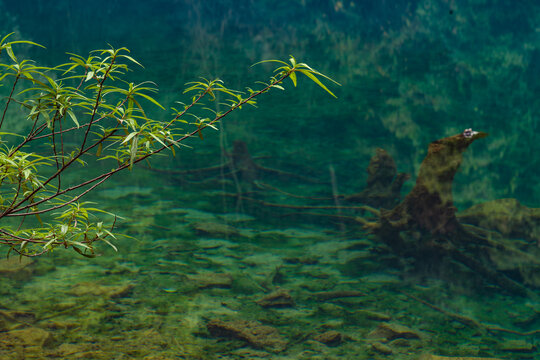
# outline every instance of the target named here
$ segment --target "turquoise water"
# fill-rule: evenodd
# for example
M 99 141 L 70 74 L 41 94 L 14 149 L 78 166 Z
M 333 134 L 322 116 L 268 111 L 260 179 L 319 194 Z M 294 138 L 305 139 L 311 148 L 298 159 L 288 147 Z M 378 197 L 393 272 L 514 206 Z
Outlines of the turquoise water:
M 337 100 L 306 79 L 260 97 L 257 108 L 245 108 L 228 116 L 217 131 L 205 131 L 204 141 L 194 137 L 176 157 L 161 158 L 131 172 L 119 173 L 87 197 L 123 217 L 116 230 L 129 236 L 117 239 L 118 253 L 103 244 L 96 259 L 87 259 L 62 249 L 22 264 L 12 260 L 0 264 L 0 359 L 414 359 L 440 356 L 538 360 L 540 319 L 538 245 L 540 241 L 539 126 L 540 6 L 533 1 L 416 1 L 373 2 L 321 1 L 185 1 L 31 1 L 0 1 L 0 33 L 44 44 L 48 49 L 27 49 L 25 54 L 48 66 L 66 61 L 66 52 L 83 54 L 108 45 L 125 46 L 145 66 L 131 74 L 133 81 L 154 81 L 159 87 L 158 101 L 169 107 L 181 99 L 185 83 L 202 77 L 223 79 L 229 86 L 241 89 L 269 76 L 273 66 L 252 64 L 265 59 L 288 59 L 290 54 L 341 83 L 340 88 L 327 83 Z M 498 213 L 472 209 L 460 218 L 468 233 L 485 234 L 491 250 L 464 246 L 455 250 L 496 272 L 494 277 L 452 255 L 440 257 L 428 247 L 401 249 L 386 235 L 367 232 L 364 222 L 377 222 L 377 215 L 362 202 L 347 201 L 347 196 L 360 193 L 366 186 L 368 165 L 377 148 L 384 148 L 395 161 L 397 171 L 410 174 L 398 198 L 383 207 L 392 208 L 412 190 L 430 142 L 464 132 L 468 128 L 490 134 L 468 147 L 452 185 L 453 202 L 458 210 L 512 197 L 526 209 L 504 201 Z M 232 173 L 229 165 L 235 141 L 245 142 L 258 170 Z M 420 229 L 409 229 L 396 233 L 408 244 L 424 244 L 435 238 Z M 526 291 L 518 294 L 496 280 L 509 279 Z M 269 306 L 262 299 L 278 290 L 287 293 Z M 100 163 L 73 176 L 106 169 L 111 165 Z M 11 114 L 10 124 L 20 130 L 17 115 Z M 169 115 L 155 111 L 162 121 Z M 267 334 L 248 337 L 247 332 Z

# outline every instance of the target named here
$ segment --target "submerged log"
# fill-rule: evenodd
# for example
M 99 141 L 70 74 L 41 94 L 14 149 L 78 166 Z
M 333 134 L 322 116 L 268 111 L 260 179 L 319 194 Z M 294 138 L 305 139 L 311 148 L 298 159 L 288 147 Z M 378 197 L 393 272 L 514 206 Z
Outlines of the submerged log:
M 498 199 L 474 205 L 469 208 L 464 210 L 456 215 L 461 223 L 465 223 L 496 231 L 505 237 L 520 238 L 532 243 L 535 242 L 540 247 L 540 208 L 530 208 L 521 204 L 517 199 L 509 198 L 504 199 Z

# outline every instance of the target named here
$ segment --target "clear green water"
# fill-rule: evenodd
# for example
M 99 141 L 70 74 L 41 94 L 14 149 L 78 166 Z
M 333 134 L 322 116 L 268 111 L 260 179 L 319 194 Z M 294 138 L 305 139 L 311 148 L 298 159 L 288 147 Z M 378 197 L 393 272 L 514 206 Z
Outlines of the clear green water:
M 235 140 L 245 141 L 257 164 L 284 172 L 261 172 L 258 184 L 270 184 L 263 189 L 226 175 L 227 170 L 188 176 L 165 175 L 141 168 L 114 178 L 89 198 L 125 218 L 117 229 L 132 237 L 117 240 L 118 254 L 104 247 L 102 256 L 88 260 L 60 250 L 16 271 L 3 272 L 0 281 L 0 359 L 417 359 L 422 355 L 538 359 L 540 316 L 538 266 L 532 269 L 528 296 L 516 296 L 474 275 L 464 266 L 454 266 L 452 271 L 413 268 L 410 260 L 395 254 L 349 219 L 362 213 L 344 208 L 321 209 L 316 206 L 335 206 L 332 194 L 358 194 L 365 186 L 369 161 L 378 146 L 394 156 L 398 170 L 413 175 L 401 191 L 404 196 L 412 187 L 429 142 L 473 128 L 491 134 L 470 146 L 454 183 L 454 203 L 460 209 L 495 199 L 514 198 L 530 208 L 540 208 L 539 82 L 540 66 L 540 7 L 536 1 L 377 1 L 156 1 L 0 1 L 0 31 L 48 46 L 30 54 L 49 66 L 64 61 L 66 52 L 83 53 L 109 44 L 128 47 L 145 68 L 133 74 L 135 80 L 154 80 L 160 87 L 159 100 L 165 105 L 181 98 L 182 85 L 199 77 L 220 77 L 232 87 L 241 88 L 266 77 L 270 67 L 249 65 L 267 58 L 287 59 L 290 53 L 340 82 L 335 100 L 307 81 L 260 99 L 258 109 L 246 109 L 227 118 L 220 132 L 188 142 L 192 146 L 173 159 L 160 159 L 153 167 L 178 170 L 204 168 L 225 162 Z M 278 349 L 211 334 L 206 325 L 213 321 L 255 321 L 274 328 L 286 346 Z M 278 288 L 287 290 L 294 300 L 294 307 L 265 308 L 256 302 Z M 384 322 L 408 327 L 413 334 L 388 339 L 375 332 Z M 536 258 L 538 231 L 509 240 Z M 338 346 L 328 346 L 315 339 L 331 329 L 340 333 L 343 340 Z M 511 275 L 521 266 L 521 258 L 512 256 L 496 263 Z M 326 298 L 319 293 L 357 290 L 359 296 Z M 260 202 L 234 197 L 239 189 L 246 193 Z M 290 174 L 298 174 L 316 181 L 311 182 Z

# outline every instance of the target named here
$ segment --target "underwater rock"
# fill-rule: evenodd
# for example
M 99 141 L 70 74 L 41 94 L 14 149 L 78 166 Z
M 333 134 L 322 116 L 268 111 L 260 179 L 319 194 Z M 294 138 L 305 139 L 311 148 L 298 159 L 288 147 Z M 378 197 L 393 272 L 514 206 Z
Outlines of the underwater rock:
M 520 353 L 531 353 L 536 352 L 537 348 L 535 345 L 523 340 L 507 340 L 500 344 L 499 348 L 504 351 Z
M 280 335 L 278 331 L 273 327 L 265 325 L 255 321 L 236 320 L 232 321 L 222 321 L 217 319 L 213 319 L 207 323 L 207 329 L 213 336 L 220 337 L 227 337 L 245 341 L 252 346 L 256 348 L 262 348 L 274 352 L 280 352 L 286 349 L 287 343 Z
M 244 264 L 251 267 L 255 267 L 269 269 L 274 269 L 282 266 L 283 262 L 280 256 L 269 252 L 259 252 L 252 255 L 246 256 L 240 261 Z
M 76 284 L 71 288 L 70 293 L 77 296 L 83 296 L 88 295 L 109 298 L 124 297 L 128 295 L 135 286 L 132 284 L 127 284 L 111 286 L 109 285 L 100 285 L 95 283 L 87 282 L 83 282 Z
M 237 229 L 229 225 L 221 223 L 215 222 L 200 222 L 192 224 L 193 229 L 197 232 L 198 235 L 213 236 L 218 236 L 229 237 L 238 236 L 239 234 Z
M 331 330 L 314 336 L 314 340 L 323 343 L 328 346 L 332 347 L 337 346 L 343 342 L 343 338 L 342 334 L 337 331 L 333 330 Z
M 399 338 L 412 339 L 421 339 L 421 334 L 414 330 L 402 325 L 394 323 L 382 323 L 374 330 L 369 333 L 367 337 L 371 339 L 384 339 L 388 341 Z
M 292 297 L 287 290 L 283 289 L 279 289 L 265 296 L 261 299 L 255 302 L 262 307 L 266 308 L 275 307 L 273 308 L 280 307 L 278 308 L 287 307 L 292 307 L 296 305 Z
M 236 356 L 240 358 L 241 359 L 256 360 L 270 358 L 272 357 L 272 354 L 264 351 L 251 349 L 249 348 L 242 348 L 230 352 L 231 354 Z
M 365 189 L 360 193 L 346 196 L 344 199 L 349 202 L 361 203 L 378 208 L 391 208 L 399 202 L 401 189 L 405 181 L 409 179 L 411 175 L 404 173 L 397 173 L 397 168 L 394 159 L 383 149 L 377 147 L 376 153 L 371 159 L 367 170 L 368 174 L 367 185 Z
M 202 273 L 194 275 L 187 275 L 187 280 L 195 284 L 199 289 L 214 288 L 230 288 L 232 284 L 233 280 L 232 276 L 228 274 L 224 273 Z
M 22 329 L 12 330 L 4 334 L 3 333 L 3 338 L 10 343 L 15 344 L 20 344 L 26 347 L 42 347 L 52 342 L 53 338 L 50 332 L 37 327 L 31 327 Z
M 410 347 L 411 345 L 410 341 L 407 339 L 402 338 L 398 338 L 389 342 L 388 344 L 393 347 L 399 347 L 403 348 Z
M 203 211 L 189 208 L 174 208 L 167 211 L 167 214 L 173 215 L 183 215 L 183 219 L 187 222 L 212 222 L 217 221 L 217 217 L 213 214 L 208 212 Z
M 354 313 L 361 316 L 365 316 L 368 319 L 378 321 L 387 321 L 391 320 L 391 316 L 381 313 L 368 310 L 359 310 Z
M 86 350 L 86 346 L 77 344 L 63 343 L 65 344 L 62 344 L 55 350 L 54 355 L 59 356 L 65 358 L 70 355 L 74 355 L 78 353 L 82 352 Z
M 52 330 L 66 330 L 78 328 L 80 327 L 80 322 L 73 321 L 51 320 L 47 320 L 45 321 L 41 321 L 40 324 L 43 327 Z
M 0 330 L 7 324 L 13 324 L 22 323 L 27 324 L 35 322 L 36 317 L 34 313 L 22 311 L 12 310 L 0 310 Z M 1 325 L 5 321 L 4 326 Z
M 343 328 L 345 325 L 345 319 L 341 318 L 338 318 L 334 319 L 330 319 L 320 324 L 320 327 L 326 329 L 336 329 Z M 348 319 L 347 317 L 347 321 L 350 321 L 349 317 Z
M 372 350 L 373 350 L 380 353 L 385 355 L 389 355 L 393 353 L 393 352 L 392 348 L 380 342 L 372 342 L 370 346 Z
M 318 307 L 317 311 L 320 315 L 324 316 L 328 316 L 337 319 L 346 318 L 349 314 L 347 310 L 342 306 L 332 303 L 323 303 L 316 306 Z
M 250 295 L 254 294 L 259 293 L 266 290 L 247 272 L 236 272 L 234 278 L 232 286 L 232 291 L 236 294 L 243 294 Z
M 202 249 L 209 250 L 221 248 L 226 248 L 230 249 L 239 247 L 239 245 L 235 243 L 226 240 L 218 239 L 198 239 L 196 242 L 197 246 Z

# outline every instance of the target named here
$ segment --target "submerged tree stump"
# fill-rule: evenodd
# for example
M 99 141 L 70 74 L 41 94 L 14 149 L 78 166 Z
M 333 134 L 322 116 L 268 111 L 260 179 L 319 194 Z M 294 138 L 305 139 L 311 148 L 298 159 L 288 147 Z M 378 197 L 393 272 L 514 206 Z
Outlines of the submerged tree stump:
M 394 159 L 383 149 L 377 147 L 376 153 L 371 159 L 367 169 L 368 175 L 366 188 L 359 193 L 350 195 L 344 196 L 345 201 L 365 204 L 377 208 L 391 208 L 399 202 L 401 189 L 405 181 L 410 178 L 409 174 L 403 173 L 397 173 L 397 168 Z
M 487 281 L 494 283 L 514 293 L 524 294 L 528 291 L 523 285 L 497 271 L 487 255 L 486 249 L 504 246 L 492 239 L 491 235 L 478 229 L 473 231 L 459 222 L 456 216 L 456 209 L 453 204 L 452 185 L 454 177 L 462 161 L 463 152 L 476 140 L 486 137 L 486 133 L 473 131 L 468 129 L 462 133 L 435 141 L 429 145 L 428 152 L 421 165 L 415 186 L 402 202 L 390 210 L 381 209 L 377 222 L 366 223 L 367 228 L 399 255 L 416 259 L 415 263 L 429 270 L 450 262 L 458 262 L 467 267 Z
M 460 134 L 435 141 L 429 145 L 427 154 L 421 165 L 415 186 L 402 202 L 390 210 L 381 210 L 379 222 L 373 226 L 372 230 L 380 234 L 389 233 L 397 234 L 401 231 L 408 231 L 415 230 L 427 233 L 431 235 L 440 235 L 456 233 L 460 229 L 460 225 L 455 215 L 456 209 L 453 204 L 452 185 L 454 177 L 462 161 L 462 154 L 473 141 L 487 136 L 487 133 L 475 133 L 468 136 Z

